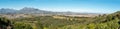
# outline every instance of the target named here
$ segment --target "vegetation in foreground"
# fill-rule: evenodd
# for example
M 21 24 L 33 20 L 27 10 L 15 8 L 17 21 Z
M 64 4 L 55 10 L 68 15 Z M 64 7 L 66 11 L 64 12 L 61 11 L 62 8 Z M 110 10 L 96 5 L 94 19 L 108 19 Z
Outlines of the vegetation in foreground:
M 37 17 L 23 18 L 9 19 L 8 19 L 4 17 L 0 17 L 0 29 L 11 29 L 9 28 L 14 29 L 119 29 L 120 27 L 120 11 L 110 14 L 106 15 L 100 15 L 93 18 L 94 17 L 89 18 L 91 17 L 75 17 L 63 16 L 59 15 L 55 16 L 41 16 Z

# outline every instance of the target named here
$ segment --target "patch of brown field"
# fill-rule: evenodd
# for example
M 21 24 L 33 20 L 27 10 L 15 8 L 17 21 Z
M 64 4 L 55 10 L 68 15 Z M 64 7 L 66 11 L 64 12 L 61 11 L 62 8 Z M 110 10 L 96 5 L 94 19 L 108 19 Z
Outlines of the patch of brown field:
M 66 16 L 77 17 L 94 17 L 99 15 L 89 14 L 87 15 L 64 15 Z

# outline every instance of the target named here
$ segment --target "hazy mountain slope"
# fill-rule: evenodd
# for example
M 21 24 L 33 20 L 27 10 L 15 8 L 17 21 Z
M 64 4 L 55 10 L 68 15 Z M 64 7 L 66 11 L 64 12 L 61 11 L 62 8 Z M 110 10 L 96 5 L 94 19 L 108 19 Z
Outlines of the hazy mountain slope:
M 0 10 L 0 14 L 8 14 L 17 13 L 18 10 L 11 9 L 7 8 L 1 8 Z

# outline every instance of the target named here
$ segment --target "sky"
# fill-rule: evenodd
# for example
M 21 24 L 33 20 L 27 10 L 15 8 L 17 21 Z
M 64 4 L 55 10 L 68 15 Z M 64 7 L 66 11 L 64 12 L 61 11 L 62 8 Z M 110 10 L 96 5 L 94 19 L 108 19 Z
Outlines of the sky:
M 21 9 L 25 7 L 30 7 L 37 8 L 41 10 L 51 11 L 58 12 L 62 12 L 69 11 L 73 12 L 86 13 L 112 13 L 118 11 L 120 11 L 120 0 L 0 0 L 0 8 L 10 8 L 17 9 L 17 10 Z

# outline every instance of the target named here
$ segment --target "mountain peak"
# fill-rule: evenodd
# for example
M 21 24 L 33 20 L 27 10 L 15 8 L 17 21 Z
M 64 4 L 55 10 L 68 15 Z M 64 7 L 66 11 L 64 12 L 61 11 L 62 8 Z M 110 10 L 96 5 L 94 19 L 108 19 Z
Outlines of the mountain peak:
M 39 9 L 34 8 L 30 7 L 25 7 L 20 10 L 25 11 L 38 11 Z

